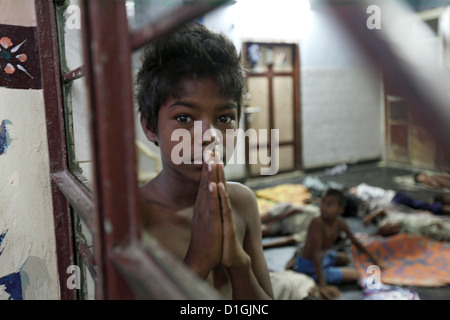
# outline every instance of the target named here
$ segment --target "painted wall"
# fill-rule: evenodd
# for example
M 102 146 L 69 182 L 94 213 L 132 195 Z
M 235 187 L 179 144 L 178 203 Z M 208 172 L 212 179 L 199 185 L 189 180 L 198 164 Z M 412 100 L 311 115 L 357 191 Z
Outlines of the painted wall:
M 39 58 L 36 54 L 37 40 L 35 32 L 36 22 L 33 0 L 1 0 L 0 5 L 0 67 L 0 122 L 6 125 L 0 127 L 0 279 L 0 300 L 7 299 L 59 299 L 59 291 L 56 261 L 53 214 L 49 176 L 49 163 L 43 95 L 40 83 L 40 75 Z M 25 54 L 21 59 L 16 58 L 18 54 Z M 22 88 L 24 83 L 28 83 L 28 88 Z M 16 46 L 27 39 L 18 49 Z

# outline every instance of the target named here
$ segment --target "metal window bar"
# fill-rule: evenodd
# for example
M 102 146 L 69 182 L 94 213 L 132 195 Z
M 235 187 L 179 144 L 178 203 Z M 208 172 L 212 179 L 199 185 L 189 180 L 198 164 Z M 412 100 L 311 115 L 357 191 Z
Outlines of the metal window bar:
M 35 0 L 37 23 L 38 37 L 41 60 L 41 65 L 45 108 L 47 123 L 47 128 L 50 168 L 50 173 L 54 216 L 57 257 L 58 274 L 60 281 L 60 297 L 64 300 L 71 300 L 76 299 L 76 290 L 71 290 L 65 285 L 64 279 L 68 278 L 66 271 L 69 265 L 75 265 L 71 211 L 69 201 L 64 194 L 62 186 L 66 176 L 59 179 L 55 179 L 55 174 L 60 173 L 65 173 L 69 174 L 67 167 L 67 153 L 65 135 L 62 94 L 62 90 L 60 80 L 60 70 L 58 48 L 58 42 L 56 28 L 55 11 L 51 0 L 44 1 L 40 0 Z
M 94 190 L 97 209 L 97 236 L 94 246 L 94 252 L 99 268 L 100 285 L 99 298 L 112 299 L 147 298 L 158 299 L 183 298 L 187 299 L 200 298 L 205 299 L 218 298 L 217 292 L 197 279 L 195 275 L 180 263 L 174 260 L 155 244 L 150 250 L 146 250 L 141 242 L 140 234 L 137 189 L 136 159 L 134 131 L 132 75 L 131 70 L 131 46 L 124 0 L 113 0 L 83 1 L 86 25 L 86 30 L 84 40 L 87 84 L 90 89 L 91 111 L 94 120 L 93 127 L 93 145 L 96 168 L 96 185 Z M 176 24 L 168 24 L 170 28 L 161 30 L 145 40 L 149 41 L 168 32 L 174 28 Z M 123 288 L 133 288 L 132 292 Z M 179 26 L 186 21 L 179 21 Z M 208 5 L 209 10 L 215 6 Z
M 169 23 L 157 22 L 133 33 L 128 46 L 117 46 L 117 39 L 130 39 L 124 1 L 106 0 L 92 0 L 82 2 L 82 13 L 85 26 L 84 43 L 86 65 L 62 74 L 59 62 L 57 26 L 55 4 L 52 0 L 35 0 L 36 7 L 42 70 L 53 70 L 43 73 L 43 82 L 47 121 L 56 236 L 61 299 L 77 299 L 76 293 L 65 285 L 67 266 L 75 264 L 74 238 L 71 215 L 73 206 L 75 214 L 79 214 L 94 236 L 94 258 L 82 242 L 77 249 L 95 280 L 95 299 L 129 299 L 140 298 L 163 299 L 186 298 L 219 299 L 218 295 L 212 288 L 196 278 L 192 272 L 174 259 L 155 243 L 148 248 L 141 243 L 139 228 L 139 217 L 137 205 L 137 183 L 134 140 L 133 105 L 131 67 L 131 46 L 137 48 L 220 5 L 226 1 L 190 5 L 188 10 L 177 9 L 176 20 L 172 14 Z M 93 118 L 92 131 L 94 156 L 96 169 L 93 194 L 70 171 L 68 166 L 64 108 L 64 86 L 85 75 L 87 81 Z M 123 79 L 122 83 L 117 83 L 116 78 Z

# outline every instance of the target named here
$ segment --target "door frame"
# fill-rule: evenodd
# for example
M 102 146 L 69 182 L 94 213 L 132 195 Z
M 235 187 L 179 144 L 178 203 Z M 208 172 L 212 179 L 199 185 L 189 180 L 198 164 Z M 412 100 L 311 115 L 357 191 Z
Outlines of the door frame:
M 289 142 L 280 142 L 279 146 L 281 147 L 291 145 L 294 147 L 294 167 L 290 170 L 279 171 L 278 173 L 292 172 L 297 170 L 301 170 L 303 166 L 302 159 L 302 140 L 301 125 L 302 121 L 301 116 L 301 89 L 300 66 L 300 52 L 298 43 L 280 42 L 270 42 L 246 40 L 242 45 L 242 49 L 243 57 L 247 72 L 247 82 L 250 77 L 267 77 L 269 81 L 269 130 L 274 128 L 274 118 L 275 114 L 273 96 L 273 78 L 276 76 L 292 76 L 294 88 L 293 93 L 293 140 Z M 251 72 L 248 67 L 247 54 L 247 50 L 250 44 L 254 44 L 266 46 L 285 46 L 293 48 L 293 68 L 292 72 L 273 72 L 271 65 L 268 72 L 257 73 Z M 260 177 L 260 175 L 252 175 L 250 168 L 249 157 L 250 146 L 247 138 L 245 141 L 245 156 L 246 162 L 245 169 L 247 178 L 253 178 Z M 248 129 L 249 125 L 245 112 L 245 106 L 244 104 L 243 112 L 245 128 Z M 271 145 L 270 134 L 269 139 L 268 149 L 271 150 Z

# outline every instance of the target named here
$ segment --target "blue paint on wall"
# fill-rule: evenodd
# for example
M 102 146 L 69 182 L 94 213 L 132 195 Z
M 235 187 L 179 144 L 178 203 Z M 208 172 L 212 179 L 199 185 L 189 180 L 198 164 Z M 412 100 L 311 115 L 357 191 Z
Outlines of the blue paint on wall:
M 4 121 L 3 119 L 0 125 L 0 155 L 2 155 L 7 152 L 6 151 L 11 141 L 11 139 L 8 133 L 7 125 L 12 124 L 10 120 L 5 119 Z
M 10 274 L 2 278 L 0 278 L 0 285 L 5 285 L 5 291 L 10 295 L 9 300 L 23 300 L 22 292 L 22 288 L 20 272 Z
M 3 252 L 4 248 L 1 248 L 2 243 L 5 237 L 7 232 L 9 231 L 7 230 L 1 234 L 0 235 L 0 257 Z
M 5 286 L 5 292 L 10 295 L 9 300 L 23 300 L 21 276 L 20 273 L 23 267 L 22 265 L 18 272 L 12 273 L 0 278 L 0 286 L 3 285 Z M 1 234 L 0 235 L 0 259 L 5 257 L 1 257 L 2 252 L 3 254 L 4 246 L 2 249 L 1 247 L 4 240 L 8 231 L 8 229 Z

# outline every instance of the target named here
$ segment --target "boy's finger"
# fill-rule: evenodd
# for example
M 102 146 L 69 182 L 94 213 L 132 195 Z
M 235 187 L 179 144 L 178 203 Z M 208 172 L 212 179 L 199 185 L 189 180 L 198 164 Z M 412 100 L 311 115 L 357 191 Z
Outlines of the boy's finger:
M 216 148 L 213 154 L 214 161 L 217 163 L 223 163 L 220 152 L 216 149 L 218 148 Z
M 204 163 L 202 167 L 202 172 L 200 180 L 200 189 L 206 191 L 208 187 L 209 180 L 209 176 L 208 165 L 207 165 Z
M 217 164 L 213 161 L 212 161 L 207 164 L 208 170 L 208 182 L 212 182 L 216 183 L 220 181 L 218 181 L 217 170 Z
M 218 193 L 220 200 L 220 206 L 222 214 L 222 217 L 224 221 L 228 221 L 228 219 L 232 219 L 231 210 L 231 205 L 229 201 L 228 195 L 226 191 L 225 186 L 221 181 L 217 185 Z
M 208 185 L 208 200 L 209 210 L 207 210 L 211 213 L 215 213 L 219 211 L 220 211 L 220 205 L 218 191 L 217 184 L 214 182 L 210 182 Z
M 217 164 L 217 171 L 218 183 L 223 183 L 224 186 L 226 191 L 226 182 L 225 177 L 223 164 L 221 163 L 219 164 Z

